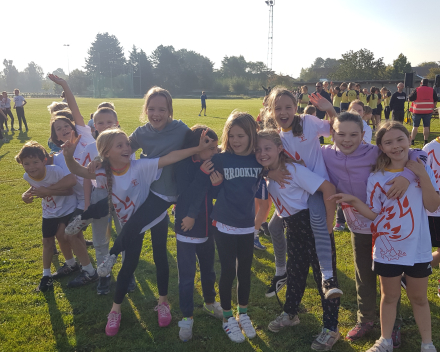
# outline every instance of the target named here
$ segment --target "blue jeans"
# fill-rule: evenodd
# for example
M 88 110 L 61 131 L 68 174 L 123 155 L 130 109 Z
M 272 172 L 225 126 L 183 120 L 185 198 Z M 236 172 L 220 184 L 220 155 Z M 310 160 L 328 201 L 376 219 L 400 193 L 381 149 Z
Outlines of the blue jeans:
M 214 268 L 215 248 L 213 236 L 210 236 L 206 242 L 198 244 L 182 242 L 177 239 L 177 262 L 178 266 L 179 294 L 180 308 L 184 317 L 189 317 L 193 316 L 194 301 L 193 297 L 194 293 L 194 282 L 196 270 L 196 260 L 198 259 L 200 270 L 202 289 L 205 303 L 214 303 L 216 294 L 214 286 L 216 278 Z
M 420 121 L 423 120 L 423 126 L 426 127 L 430 127 L 431 118 L 432 114 L 413 114 L 413 127 L 419 127 L 420 125 Z

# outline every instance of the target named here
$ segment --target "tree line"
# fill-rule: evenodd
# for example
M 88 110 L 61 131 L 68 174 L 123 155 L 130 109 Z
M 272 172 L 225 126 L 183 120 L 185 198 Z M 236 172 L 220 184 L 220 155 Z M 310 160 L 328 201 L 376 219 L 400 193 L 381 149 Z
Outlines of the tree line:
M 61 67 L 51 72 L 67 80 L 74 93 L 80 95 L 91 95 L 101 97 L 123 97 L 142 96 L 151 86 L 158 85 L 169 90 L 174 94 L 190 94 L 203 90 L 229 94 L 245 94 L 249 91 L 261 90 L 262 85 L 267 86 L 284 85 L 291 88 L 299 87 L 302 82 L 315 81 L 322 78 L 338 81 L 348 80 L 391 79 L 403 79 L 404 73 L 411 71 L 411 64 L 403 53 L 390 65 L 386 65 L 382 58 L 375 58 L 373 53 L 367 49 L 345 52 L 340 59 L 317 57 L 310 67 L 303 68 L 298 78 L 273 72 L 261 61 L 248 61 L 242 56 L 224 56 L 219 69 L 214 69 L 214 63 L 207 57 L 194 51 L 185 49 L 176 50 L 173 46 L 160 45 L 150 54 L 133 45 L 126 58 L 122 45 L 116 37 L 106 32 L 97 34 L 87 53 L 84 67 L 73 70 L 67 75 Z M 11 91 L 18 86 L 23 92 L 42 93 L 60 93 L 59 88 L 46 78 L 42 68 L 32 60 L 22 72 L 18 71 L 11 60 L 4 59 L 3 68 L 0 72 L 0 90 Z M 440 62 L 425 62 L 430 68 L 429 79 L 440 73 Z

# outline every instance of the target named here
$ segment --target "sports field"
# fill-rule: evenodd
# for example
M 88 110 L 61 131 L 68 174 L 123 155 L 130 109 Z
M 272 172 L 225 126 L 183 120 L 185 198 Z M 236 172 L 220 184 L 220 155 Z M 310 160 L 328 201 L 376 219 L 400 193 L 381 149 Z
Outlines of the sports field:
M 28 99 L 25 111 L 29 129 L 28 133 L 8 132 L 6 136 L 11 142 L 0 144 L 0 228 L 2 232 L 0 247 L 0 351 L 229 351 L 310 351 L 310 345 L 321 329 L 321 310 L 320 299 L 310 274 L 299 317 L 302 323 L 277 334 L 268 331 L 267 326 L 282 310 L 275 297 L 268 299 L 263 295 L 275 271 L 273 251 L 269 238 L 262 236 L 261 242 L 268 247 L 267 251 L 255 251 L 252 272 L 252 285 L 248 312 L 257 330 L 257 337 L 240 345 L 232 343 L 222 330 L 221 322 L 203 313 L 201 308 L 203 303 L 200 279 L 198 273 L 196 280 L 193 339 L 185 344 L 179 340 L 177 323 L 182 317 L 179 307 L 176 250 L 173 223 L 169 224 L 168 255 L 170 269 L 169 298 L 173 320 L 168 327 L 159 329 L 155 310 L 157 293 L 155 272 L 150 239 L 146 234 L 139 265 L 135 273 L 137 289 L 127 296 L 122 306 L 122 321 L 118 335 L 111 338 L 105 335 L 104 330 L 111 305 L 114 286 L 108 296 L 97 296 L 95 283 L 79 289 L 66 289 L 69 278 L 54 283 L 54 290 L 45 294 L 34 291 L 42 275 L 41 206 L 39 200 L 30 205 L 22 202 L 21 195 L 29 186 L 23 179 L 23 168 L 15 162 L 14 157 L 26 141 L 35 140 L 47 147 L 50 117 L 46 108 L 51 99 Z M 200 100 L 176 100 L 174 102 L 174 118 L 182 120 L 189 126 L 199 123 L 206 124 L 220 135 L 226 118 L 233 109 L 248 111 L 256 117 L 261 106 L 261 100 L 208 100 L 207 117 L 198 117 Z M 339 327 L 343 337 L 356 323 L 356 295 L 350 233 L 336 233 L 339 281 L 344 294 L 341 299 Z M 402 293 L 402 311 L 403 319 L 401 351 L 419 351 L 421 341 L 408 298 Z M 143 101 L 139 99 L 114 99 L 121 128 L 129 134 L 140 124 L 139 117 Z M 440 347 L 440 300 L 437 296 L 437 281 L 440 277 L 440 272 L 437 267 L 430 279 L 428 291 L 431 308 L 434 344 Z M 334 346 L 333 351 L 366 351 L 380 335 L 380 327 L 377 319 L 374 331 L 358 342 L 352 343 L 341 340 Z M 77 101 L 86 121 L 102 100 L 81 98 Z M 433 123 L 431 139 L 440 134 L 439 121 Z M 61 255 L 54 257 L 53 272 L 64 260 Z M 220 274 L 220 263 L 216 258 L 217 282 Z M 417 146 L 422 147 L 423 137 L 419 132 Z M 113 271 L 115 277 L 121 265 L 119 260 Z M 91 239 L 91 228 L 84 233 L 86 238 Z M 94 250 L 89 248 L 89 255 L 94 259 Z M 284 299 L 284 290 L 279 298 Z

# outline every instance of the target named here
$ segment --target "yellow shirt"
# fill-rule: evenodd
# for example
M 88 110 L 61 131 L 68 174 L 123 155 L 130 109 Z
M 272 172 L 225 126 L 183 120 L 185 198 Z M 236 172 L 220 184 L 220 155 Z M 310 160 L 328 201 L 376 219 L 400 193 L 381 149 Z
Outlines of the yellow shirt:
M 341 103 L 346 103 L 350 102 L 348 100 L 347 91 L 340 92 L 342 93 L 342 98 Z
M 376 94 L 372 94 L 371 93 L 370 98 L 368 102 L 368 107 L 369 105 L 372 109 L 376 109 L 377 107 L 378 96 Z
M 359 100 L 361 100 L 364 104 L 366 107 L 367 103 L 367 95 L 361 92 L 359 94 Z
M 303 101 L 298 105 L 302 108 L 304 108 L 308 105 L 309 101 L 309 98 L 307 93 L 303 93 L 302 96 L 301 98 L 300 96 L 300 100 Z
M 351 102 L 357 99 L 357 96 L 358 94 L 356 90 L 350 90 L 346 93 L 348 100 L 348 102 Z
M 384 103 L 385 108 L 386 107 L 390 105 L 390 102 L 391 96 L 388 96 L 388 93 L 387 95 L 383 95 L 383 99 L 382 99 Z
M 342 99 L 342 96 L 338 96 L 338 94 L 335 94 L 333 98 L 333 105 L 334 107 L 338 107 L 339 109 L 340 105 Z

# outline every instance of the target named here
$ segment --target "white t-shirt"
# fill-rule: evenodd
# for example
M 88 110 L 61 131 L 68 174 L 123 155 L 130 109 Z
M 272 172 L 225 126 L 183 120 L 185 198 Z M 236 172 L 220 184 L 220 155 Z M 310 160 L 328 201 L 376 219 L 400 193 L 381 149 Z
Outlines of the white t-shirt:
M 288 164 L 285 166 L 290 173 L 292 178 L 288 184 L 281 186 L 276 182 L 272 180 L 267 181 L 268 191 L 276 207 L 278 216 L 285 218 L 308 208 L 307 202 L 310 194 L 314 194 L 326 179 L 311 171 L 302 165 L 298 164 Z
M 75 150 L 74 155 L 74 159 L 79 163 L 81 163 L 83 159 L 83 156 L 86 146 L 92 143 L 96 143 L 91 133 L 90 127 L 86 126 L 82 126 L 76 125 L 77 133 L 81 135 L 81 138 Z M 77 208 L 84 210 L 84 197 L 83 182 L 83 178 L 76 176 L 77 184 L 73 188 L 75 194 L 77 198 Z M 67 175 L 71 173 L 66 164 L 64 158 L 63 151 L 54 156 L 54 164 L 60 166 Z
M 246 228 L 239 228 L 224 224 L 217 221 L 213 220 L 212 224 L 217 228 L 220 232 L 228 234 L 239 235 L 254 233 L 255 228 L 254 227 L 254 226 Z
M 372 131 L 371 127 L 367 124 L 367 122 L 363 120 L 363 129 L 365 132 L 363 140 L 366 143 L 371 144 L 372 136 Z
M 49 196 L 42 199 L 43 218 L 57 218 L 62 217 L 71 213 L 76 209 L 76 198 L 74 194 L 69 196 Z M 55 165 L 46 165 L 46 170 L 44 178 L 39 180 L 32 179 L 26 172 L 23 177 L 33 188 L 48 187 L 58 182 L 65 176 L 62 169 Z
M 387 171 L 370 174 L 367 185 L 367 196 L 368 206 L 378 215 L 371 225 L 371 229 L 373 237 L 373 260 L 380 263 L 412 266 L 416 263 L 423 263 L 432 261 L 430 232 L 426 210 L 423 204 L 422 191 L 418 181 L 411 182 L 404 196 L 397 200 L 387 199 L 386 194 L 391 186 L 385 184 L 393 179 L 404 170 L 395 172 Z M 436 191 L 438 191 L 434 175 L 430 167 L 426 165 L 426 170 Z
M 1 108 L 4 109 L 11 108 L 10 102 L 11 102 L 10 98 L 2 98 L 1 101 Z
M 440 138 L 438 137 L 423 147 L 423 151 L 425 151 L 428 155 L 427 163 L 431 168 L 434 174 L 436 181 L 437 185 L 440 189 Z M 440 217 L 440 207 L 433 213 L 427 211 L 428 216 Z
M 19 95 L 15 95 L 13 98 L 14 102 L 16 107 L 20 107 L 23 106 L 24 102 L 24 100 L 25 100 L 23 96 Z
M 158 164 L 159 158 L 150 159 L 145 158 L 131 161 L 129 168 L 123 175 L 113 175 L 112 192 L 112 198 L 114 207 L 122 227 L 126 223 L 133 213 L 144 203 L 148 196 L 151 184 L 160 177 L 162 169 L 158 169 Z M 96 182 L 98 188 L 104 188 L 108 189 L 105 170 L 101 168 L 96 171 Z M 167 212 L 166 211 L 148 225 L 143 228 L 141 232 L 144 232 L 159 222 L 165 217 Z
M 328 137 L 330 134 L 330 125 L 329 121 L 320 119 L 312 115 L 303 115 L 303 134 L 298 137 L 294 137 L 291 130 L 279 132 L 282 140 L 285 151 L 295 160 L 303 160 L 307 168 L 327 180 L 329 180 L 329 178 L 322 154 L 321 147 L 319 140 L 320 136 Z

